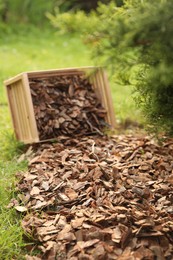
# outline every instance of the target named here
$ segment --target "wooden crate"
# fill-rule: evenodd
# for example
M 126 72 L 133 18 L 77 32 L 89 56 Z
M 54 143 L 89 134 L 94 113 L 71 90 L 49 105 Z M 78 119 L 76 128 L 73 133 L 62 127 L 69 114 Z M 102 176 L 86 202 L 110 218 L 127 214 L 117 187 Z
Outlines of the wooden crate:
M 106 109 L 107 113 L 105 120 L 107 123 L 113 127 L 115 127 L 115 118 L 112 100 L 109 86 L 106 74 L 102 68 L 98 67 L 83 67 L 81 68 L 70 68 L 53 70 L 28 72 L 22 73 L 4 82 L 6 87 L 9 106 L 15 134 L 17 139 L 25 143 L 31 143 L 40 142 L 39 138 L 32 100 L 30 88 L 29 83 L 29 79 L 39 78 L 46 77 L 46 78 L 61 75 L 68 75 L 85 74 L 91 83 L 98 98 L 105 109 Z

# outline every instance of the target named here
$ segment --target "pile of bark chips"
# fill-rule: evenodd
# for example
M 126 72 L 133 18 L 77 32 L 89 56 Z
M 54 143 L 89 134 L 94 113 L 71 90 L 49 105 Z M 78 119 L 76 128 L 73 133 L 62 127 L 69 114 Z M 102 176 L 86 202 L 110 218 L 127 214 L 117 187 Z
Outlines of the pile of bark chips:
M 66 135 L 70 137 L 76 134 L 81 136 L 98 133 L 101 134 L 101 131 L 105 125 L 104 119 L 106 114 L 106 112 L 97 98 L 92 86 L 86 78 L 82 75 L 75 75 L 70 75 L 55 76 L 50 78 L 30 79 L 30 86 L 34 109 L 39 135 L 40 140 L 45 140 L 58 137 L 60 135 Z
M 18 192 L 18 200 L 12 200 L 9 206 L 14 206 L 16 210 L 23 213 L 22 227 L 32 243 L 28 247 L 29 252 L 25 259 L 32 260 L 38 260 L 43 259 L 47 260 L 60 259 L 82 260 L 109 259 L 129 260 L 144 259 L 172 259 L 173 253 L 173 146 L 172 140 L 168 140 L 160 146 L 147 136 L 120 135 L 108 137 L 102 133 L 105 112 L 98 101 L 89 83 L 79 77 L 72 76 L 48 80 L 44 79 L 45 89 L 37 88 L 44 83 L 38 79 L 30 81 L 39 131 L 41 138 L 51 138 L 58 135 L 58 141 L 54 143 L 49 142 L 30 146 L 26 154 L 30 154 L 28 172 L 17 174 L 18 180 L 17 188 Z M 31 255 L 35 248 L 40 250 L 36 257 Z

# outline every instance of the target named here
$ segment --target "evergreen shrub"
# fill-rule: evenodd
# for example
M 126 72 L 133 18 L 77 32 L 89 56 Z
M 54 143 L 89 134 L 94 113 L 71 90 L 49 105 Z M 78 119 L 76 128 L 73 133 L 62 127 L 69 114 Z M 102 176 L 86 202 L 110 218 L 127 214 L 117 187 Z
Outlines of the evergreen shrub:
M 84 41 L 91 44 L 94 55 L 99 62 L 111 68 L 114 74 L 115 80 L 121 84 L 128 85 L 133 85 L 136 93 L 136 102 L 142 110 L 147 120 L 147 125 L 150 130 L 156 133 L 162 132 L 173 135 L 173 51 L 173 16 L 172 12 L 173 8 L 173 1 L 165 0 L 126 0 L 122 6 L 118 7 L 113 0 L 109 5 L 100 4 L 96 11 L 89 15 L 78 13 L 67 14 L 72 17 L 67 19 L 63 14 L 58 16 L 52 20 L 56 26 L 63 29 L 63 31 L 68 31 L 72 21 L 77 21 L 73 23 L 73 31 L 80 32 L 83 37 Z

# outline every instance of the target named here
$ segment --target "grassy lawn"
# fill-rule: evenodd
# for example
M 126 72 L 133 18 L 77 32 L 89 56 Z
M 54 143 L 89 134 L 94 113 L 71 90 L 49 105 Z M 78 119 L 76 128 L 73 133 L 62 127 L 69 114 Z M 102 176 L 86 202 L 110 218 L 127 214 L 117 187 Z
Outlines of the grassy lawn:
M 23 30 L 16 35 L 12 34 L 5 36 L 0 39 L 0 57 L 3 62 L 1 65 L 0 76 L 1 93 L 0 100 L 2 103 L 5 99 L 2 83 L 3 80 L 15 75 L 18 73 L 25 71 L 50 69 L 66 67 L 77 66 L 85 66 L 93 64 L 89 57 L 89 50 L 85 46 L 81 44 L 79 37 L 75 36 L 66 36 L 58 35 L 56 32 L 46 29 L 43 31 L 34 29 L 31 31 Z
M 5 90 L 3 84 L 3 80 L 7 79 L 21 72 L 25 71 L 51 69 L 67 67 L 84 66 L 89 66 L 94 64 L 90 57 L 90 50 L 85 46 L 82 43 L 79 36 L 71 35 L 61 35 L 48 29 L 41 30 L 32 28 L 22 29 L 19 27 L 15 33 L 2 34 L 0 38 L 0 58 L 1 62 L 0 75 L 0 151 L 0 259 L 21 259 L 24 254 L 23 250 L 22 231 L 20 227 L 20 217 L 14 210 L 6 208 L 11 198 L 15 198 L 15 172 L 23 170 L 24 172 L 27 168 L 27 162 L 17 163 L 17 158 L 19 145 L 18 144 L 13 137 L 13 132 L 7 102 Z M 135 120 L 139 117 L 139 113 L 136 109 L 132 100 L 131 94 L 131 90 L 127 87 L 122 88 L 111 83 L 114 106 L 118 120 L 123 120 L 127 117 Z

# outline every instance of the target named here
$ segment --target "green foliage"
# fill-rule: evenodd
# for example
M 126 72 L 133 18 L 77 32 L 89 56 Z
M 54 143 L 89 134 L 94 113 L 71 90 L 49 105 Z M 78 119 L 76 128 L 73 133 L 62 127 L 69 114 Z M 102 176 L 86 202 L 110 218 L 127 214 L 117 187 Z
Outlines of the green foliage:
M 15 22 L 16 23 L 31 23 L 39 25 L 48 24 L 47 21 L 45 14 L 47 11 L 52 12 L 56 5 L 57 1 L 51 0 L 50 1 L 40 0 L 35 1 L 29 0 L 4 0 L 0 0 L 0 18 L 2 22 L 6 22 L 11 23 Z
M 98 20 L 94 12 L 91 12 L 90 15 L 88 15 L 83 11 L 82 10 L 75 13 L 71 12 L 67 12 L 61 13 L 61 12 L 58 8 L 56 11 L 56 15 L 53 15 L 49 13 L 47 13 L 47 16 L 50 20 L 53 26 L 58 29 L 61 33 L 77 33 L 79 32 L 83 34 L 88 33 L 88 31 L 93 30 L 93 26 L 97 26 L 98 22 Z M 90 23 L 89 21 L 90 19 Z
M 130 74 L 129 70 L 122 63 L 127 64 L 127 59 L 131 60 L 135 58 L 135 52 L 129 52 L 125 55 L 121 55 L 123 57 L 120 57 L 120 54 L 111 44 L 113 33 L 111 30 L 112 25 L 116 19 L 115 13 L 120 12 L 121 8 L 117 8 L 113 0 L 108 6 L 100 2 L 97 11 L 93 11 L 89 14 L 84 13 L 83 11 L 63 13 L 57 10 L 56 15 L 48 15 L 51 22 L 60 32 L 65 34 L 73 32 L 79 35 L 84 43 L 88 45 L 91 50 L 92 58 L 94 58 L 94 63 L 99 66 L 101 65 L 106 66 L 110 81 L 111 81 L 112 90 L 114 106 L 115 108 L 117 121 L 123 122 L 127 117 L 133 120 L 140 120 L 140 116 L 139 109 L 136 108 L 132 96 L 132 86 L 128 87 L 129 83 L 129 74 L 133 84 L 134 82 L 135 67 Z M 114 57 L 117 59 L 121 60 L 121 64 L 118 60 L 115 65 Z M 123 94 L 122 91 L 122 86 L 123 88 Z
M 7 18 L 7 12 L 8 4 L 8 0 L 0 0 L 0 21 L 6 22 Z
M 115 15 L 111 19 L 107 19 L 107 23 L 101 28 L 98 31 L 102 38 L 96 51 L 97 56 L 101 55 L 107 58 L 106 61 L 116 69 L 117 78 L 121 78 L 123 82 L 135 85 L 137 103 L 142 109 L 149 125 L 150 130 L 157 133 L 163 131 L 169 134 L 173 134 L 173 75 L 171 71 L 173 70 L 173 56 L 172 52 L 173 42 L 173 19 L 172 14 L 173 2 L 169 1 L 154 1 L 152 2 L 147 0 L 145 1 L 126 1 L 124 6 L 116 10 Z
M 124 47 L 128 50 L 135 50 L 137 55 L 136 64 L 138 65 L 138 69 L 136 77 L 136 84 L 137 102 L 143 110 L 145 115 L 148 120 L 150 129 L 155 132 L 163 131 L 169 134 L 173 134 L 173 77 L 172 73 L 173 67 L 173 57 L 172 53 L 173 41 L 173 19 L 171 10 L 173 7 L 173 3 L 169 1 L 155 1 L 151 3 L 150 1 L 143 1 L 143 3 L 135 5 L 128 4 L 126 10 L 125 21 L 121 21 L 121 23 L 125 28 L 124 33 L 122 33 L 119 42 L 114 41 L 116 47 L 120 50 Z M 129 65 L 134 65 L 131 61 Z
M 71 10 L 82 10 L 85 12 L 89 12 L 97 7 L 98 3 L 98 0 L 86 0 L 88 1 L 80 0 L 51 0 L 47 1 L 43 0 L 39 0 L 35 1 L 31 0 L 0 0 L 0 21 L 1 21 L 5 23 L 31 23 L 40 26 L 44 26 L 49 24 L 45 14 L 48 13 L 54 13 L 54 9 L 55 10 L 59 9 L 62 12 L 67 12 Z M 101 0 L 101 2 L 105 3 L 109 3 L 111 1 L 109 0 Z M 122 4 L 122 0 L 115 0 L 120 4 Z
M 144 1 L 140 3 L 133 1 L 126 1 L 126 4 L 123 8 L 119 9 L 116 19 L 116 23 L 112 23 L 112 30 L 115 33 L 111 41 L 111 33 L 107 34 L 110 44 L 106 45 L 106 43 L 102 41 L 101 48 L 101 53 L 105 54 L 106 48 L 109 52 L 109 58 L 113 64 L 121 64 L 130 72 L 129 75 L 132 75 L 132 68 L 137 67 L 136 74 L 135 72 L 136 80 L 135 84 L 137 96 L 136 98 L 137 102 L 143 110 L 144 114 L 148 121 L 150 129 L 155 132 L 163 131 L 169 134 L 173 134 L 173 77 L 172 73 L 173 67 L 173 56 L 172 52 L 173 44 L 173 18 L 172 14 L 173 2 L 164 0 L 166 1 Z M 133 52 L 133 56 L 131 59 L 127 58 Z M 117 28 L 122 31 L 116 32 Z M 129 83 L 131 83 L 129 77 Z M 117 58 L 115 55 L 116 52 Z
M 172 73 L 173 67 L 173 56 L 172 52 L 173 44 L 173 18 L 171 10 L 173 7 L 173 1 L 160 1 L 160 3 L 155 1 L 152 5 L 149 2 L 139 9 L 138 14 L 138 19 L 139 17 L 141 26 L 136 28 L 133 38 L 134 45 L 140 44 L 141 48 L 139 58 L 139 62 L 146 64 L 143 67 L 142 73 L 139 73 L 139 81 L 137 85 L 137 90 L 139 93 L 138 99 L 151 125 L 151 129 L 155 131 L 158 130 L 163 130 L 167 133 L 173 135 L 173 77 Z M 141 10 L 144 15 L 139 16 Z
M 59 8 L 61 12 L 67 12 L 71 10 L 75 11 L 78 10 L 82 10 L 87 13 L 92 12 L 90 11 L 95 10 L 100 2 L 106 4 L 107 4 L 111 1 L 109 0 L 86 0 L 88 1 L 82 0 L 57 0 L 56 2 L 57 6 L 55 6 Z M 123 0 L 114 0 L 118 5 L 122 5 L 123 4 Z
M 66 12 L 70 10 L 82 10 L 87 12 L 91 11 L 91 10 L 96 8 L 98 1 L 99 0 L 86 0 L 88 1 L 80 0 L 60 0 L 62 1 L 58 1 L 59 5 L 59 10 L 60 8 L 61 12 Z M 107 0 L 102 0 L 105 1 Z
M 115 79 L 120 83 L 121 76 L 125 74 L 124 71 L 125 68 L 123 63 L 127 63 L 128 59 L 132 60 L 135 56 L 134 52 L 129 52 L 125 47 L 121 46 L 121 48 L 127 52 L 120 55 L 121 51 L 115 48 L 115 46 L 119 41 L 124 29 L 124 26 L 121 26 L 121 20 L 123 20 L 122 14 L 124 13 L 124 9 L 116 6 L 114 0 L 107 5 L 100 3 L 97 9 L 97 11 L 93 11 L 89 14 L 87 14 L 82 11 L 63 13 L 61 13 L 58 9 L 56 15 L 48 15 L 49 18 L 54 27 L 61 31 L 63 33 L 67 33 L 72 32 L 79 33 L 82 38 L 83 42 L 88 44 L 92 49 L 93 57 L 96 57 L 95 61 L 99 64 L 105 65 L 111 69 L 116 67 L 116 76 L 119 72 L 119 76 Z M 117 68 L 114 59 L 117 59 Z M 113 28 L 116 29 L 116 30 L 111 29 Z
M 173 2 L 166 0 L 153 1 L 145 0 L 141 1 L 133 0 L 126 0 L 123 6 L 117 7 L 113 1 L 108 5 L 100 4 L 96 11 L 90 16 L 78 13 L 69 15 L 68 16 L 68 21 L 76 21 L 73 24 L 73 31 L 80 31 L 86 42 L 91 44 L 94 56 L 99 64 L 105 64 L 113 73 L 116 84 L 123 85 L 135 86 L 135 98 L 139 106 L 143 111 L 148 123 L 149 128 L 155 132 L 163 131 L 169 134 L 173 134 L 173 55 L 172 51 L 173 45 L 173 18 L 172 14 Z M 54 24 L 58 24 L 64 31 L 69 29 L 70 25 L 65 16 L 61 14 L 58 19 L 54 20 Z M 85 28 L 81 28 L 77 26 L 80 22 Z

